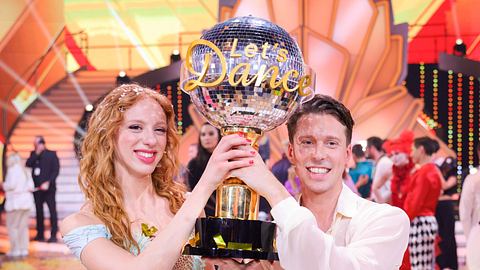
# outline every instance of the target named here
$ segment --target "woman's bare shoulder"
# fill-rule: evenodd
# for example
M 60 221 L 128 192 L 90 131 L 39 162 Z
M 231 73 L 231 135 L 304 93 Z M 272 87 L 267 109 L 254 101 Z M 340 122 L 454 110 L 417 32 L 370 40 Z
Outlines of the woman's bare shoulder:
M 63 219 L 60 225 L 60 231 L 63 236 L 67 234 L 71 231 L 75 229 L 83 226 L 103 224 L 101 220 L 92 213 L 90 205 L 87 202 L 79 211 L 70 215 Z

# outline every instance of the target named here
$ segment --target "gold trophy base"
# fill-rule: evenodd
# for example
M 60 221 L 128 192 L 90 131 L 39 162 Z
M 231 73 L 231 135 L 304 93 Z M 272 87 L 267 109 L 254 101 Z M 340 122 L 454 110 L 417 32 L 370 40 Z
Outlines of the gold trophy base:
M 197 219 L 195 226 L 196 236 L 184 247 L 183 255 L 195 255 L 216 258 L 237 258 L 261 260 L 278 260 L 278 255 L 274 246 L 274 241 L 276 225 L 274 223 L 256 220 L 245 220 L 222 218 L 209 217 Z

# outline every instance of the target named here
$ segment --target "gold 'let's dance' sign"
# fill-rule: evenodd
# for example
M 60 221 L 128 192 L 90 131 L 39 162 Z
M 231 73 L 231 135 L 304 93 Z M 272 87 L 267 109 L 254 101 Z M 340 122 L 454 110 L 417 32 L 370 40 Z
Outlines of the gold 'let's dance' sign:
M 228 83 L 234 87 L 240 84 L 245 87 L 253 84 L 256 87 L 260 87 L 264 82 L 268 82 L 270 89 L 291 92 L 298 91 L 299 96 L 307 96 L 313 93 L 310 87 L 313 81 L 310 74 L 302 75 L 300 71 L 293 69 L 289 70 L 282 74 L 278 65 L 267 66 L 265 63 L 261 64 L 255 75 L 250 74 L 251 68 L 251 63 L 246 62 L 240 63 L 232 68 L 228 75 Z M 185 91 L 191 91 L 198 87 L 212 87 L 217 86 L 222 83 L 227 75 L 227 59 L 221 50 L 213 43 L 207 40 L 199 39 L 191 43 L 187 51 L 185 65 L 188 71 L 192 74 L 196 76 L 196 78 L 186 81 L 184 88 Z M 267 54 L 268 50 L 275 49 L 279 46 L 277 43 L 272 46 L 268 42 L 259 47 L 255 43 L 250 43 L 244 47 L 243 51 L 237 51 L 238 38 L 235 38 L 231 46 L 229 58 L 238 58 L 244 55 L 246 59 L 250 59 L 256 56 L 261 52 L 261 58 L 265 60 L 272 56 Z M 211 49 L 213 53 L 206 53 L 204 54 L 203 65 L 200 72 L 195 70 L 192 64 L 192 54 L 195 47 L 200 45 L 204 45 Z M 208 73 L 214 53 L 220 61 L 221 69 L 220 73 L 214 76 Z M 275 58 L 275 62 L 282 63 L 287 61 L 288 53 L 287 49 L 278 49 Z M 290 85 L 295 82 L 293 87 Z

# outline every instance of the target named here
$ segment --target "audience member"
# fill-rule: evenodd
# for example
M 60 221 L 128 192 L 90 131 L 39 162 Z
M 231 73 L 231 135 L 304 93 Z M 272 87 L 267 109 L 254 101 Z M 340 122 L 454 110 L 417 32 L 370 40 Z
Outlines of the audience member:
M 193 190 L 204 172 L 205 169 L 214 150 L 222 137 L 220 131 L 209 123 L 204 123 L 200 129 L 199 137 L 197 147 L 197 154 L 194 158 L 190 160 L 187 166 L 188 183 L 191 191 Z M 210 197 L 205 207 L 205 214 L 208 216 L 215 216 L 215 209 L 216 193 L 214 192 Z
M 428 137 L 421 137 L 414 140 L 414 150 L 412 154 L 412 160 L 416 165 L 411 176 L 409 190 L 406 196 L 404 204 L 404 209 L 410 219 L 411 223 L 409 243 L 410 258 L 412 270 L 435 269 L 435 252 L 434 247 L 436 235 L 438 231 L 438 225 L 435 216 L 435 211 L 442 185 L 441 174 L 437 167 L 432 161 L 432 155 L 438 151 L 438 144 L 435 144 L 434 140 Z
M 450 269 L 454 270 L 458 269 L 458 265 L 457 248 L 455 236 L 455 214 L 454 205 L 458 199 L 457 186 L 457 166 L 456 160 L 452 157 L 446 157 L 440 167 L 443 178 L 447 181 L 444 181 L 442 187 L 443 193 L 439 198 L 435 213 L 435 216 L 438 223 L 439 245 L 440 251 L 436 259 L 436 261 L 440 269 Z
M 7 165 L 6 178 L 3 187 L 6 193 L 6 200 L 5 204 L 7 227 L 10 244 L 10 250 L 7 254 L 7 256 L 14 257 L 22 257 L 28 255 L 29 236 L 28 227 L 28 219 L 30 214 L 30 210 L 33 209 L 34 203 L 32 193 L 34 189 L 33 181 L 26 168 L 23 166 L 21 158 L 18 154 L 14 152 L 7 158 Z
M 391 186 L 390 181 L 392 174 L 392 161 L 386 156 L 382 147 L 384 141 L 378 137 L 371 137 L 367 139 L 367 146 L 366 151 L 368 158 L 375 160 L 375 167 L 373 175 L 372 187 L 371 192 L 371 196 L 373 200 L 379 203 L 389 203 L 391 200 Z
M 46 148 L 45 144 L 45 139 L 41 136 L 36 136 L 34 142 L 34 148 L 26 162 L 26 166 L 32 168 L 32 175 L 36 191 L 34 192 L 34 196 L 36 212 L 36 227 L 37 233 L 34 239 L 36 241 L 45 241 L 44 230 L 45 230 L 43 205 L 46 203 L 48 207 L 50 215 L 50 219 L 51 233 L 48 242 L 57 242 L 58 223 L 57 219 L 56 198 L 56 179 L 59 173 L 60 165 L 56 152 Z
M 352 157 L 355 163 L 355 167 L 350 169 L 348 173 L 352 180 L 356 189 L 363 198 L 367 198 L 370 196 L 372 180 L 373 180 L 373 163 L 371 160 L 367 160 L 364 152 L 360 144 L 352 145 Z

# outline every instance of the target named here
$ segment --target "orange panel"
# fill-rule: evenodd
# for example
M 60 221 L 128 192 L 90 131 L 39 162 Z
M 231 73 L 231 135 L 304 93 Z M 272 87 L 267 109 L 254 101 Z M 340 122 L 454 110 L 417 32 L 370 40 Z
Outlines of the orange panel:
M 348 51 L 334 43 L 325 37 L 316 34 L 312 32 L 307 31 L 305 39 L 306 43 L 304 54 L 306 57 L 306 63 L 310 65 L 316 72 L 316 82 L 315 89 L 316 93 L 320 93 L 329 95 L 335 97 L 341 88 L 343 80 L 349 59 Z
M 381 92 L 377 94 L 369 96 L 359 101 L 351 110 L 356 122 L 360 123 L 360 122 L 368 120 L 368 117 L 380 110 L 385 106 L 409 94 L 406 88 L 402 86 L 396 86 L 390 89 L 385 89 Z
M 302 24 L 301 17 L 300 3 L 299 0 L 272 0 L 273 5 L 273 9 L 275 20 L 274 22 L 284 28 L 289 33 L 293 31 Z
M 396 125 L 392 128 L 387 136 L 390 137 L 398 136 L 402 131 L 407 130 L 411 130 L 414 126 L 417 120 L 420 113 L 423 109 L 424 105 L 423 100 L 417 99 L 410 95 L 408 95 L 399 102 L 396 103 L 401 103 L 405 104 L 405 108 L 402 112 L 401 116 L 396 123 Z
M 272 0 L 272 4 L 274 15 L 274 22 L 284 28 L 288 32 L 290 32 L 297 28 L 302 23 L 300 19 L 301 14 L 300 13 L 301 11 L 299 7 L 300 4 L 298 0 Z M 285 15 L 288 14 L 288 16 Z
M 393 137 L 392 130 L 396 129 L 397 127 L 408 128 L 412 119 L 414 120 L 418 114 L 418 110 L 422 108 L 421 104 L 419 104 L 410 96 L 408 95 L 403 98 L 377 111 L 366 121 L 356 124 L 354 128 L 354 137 L 356 140 L 365 139 L 371 136 L 378 136 L 382 138 L 386 138 Z
M 306 0 L 306 4 L 308 7 L 305 11 L 305 23 L 310 29 L 318 34 L 329 37 L 332 24 L 332 20 L 335 16 L 336 10 L 335 0 L 321 0 L 323 1 L 315 0 Z
M 382 91 L 387 88 L 392 87 L 396 84 L 401 72 L 403 55 L 403 37 L 399 35 L 393 35 L 390 39 L 390 49 L 385 59 L 378 75 L 375 79 L 376 80 L 371 82 L 367 89 L 370 89 L 369 94 L 373 94 Z
M 376 15 L 375 11 L 376 7 L 371 0 L 365 0 L 361 1 L 355 0 L 337 0 L 337 9 L 333 31 L 332 40 L 348 50 L 350 54 L 350 60 L 347 74 L 351 74 L 357 59 L 362 60 L 359 57 L 364 50 L 373 24 L 375 20 Z
M 268 0 L 243 0 L 239 1 L 235 4 L 233 13 L 233 17 L 248 16 L 250 15 L 268 20 L 271 20 L 271 18 L 269 10 Z
M 368 92 L 367 86 L 372 77 L 378 70 L 379 66 L 383 61 L 389 48 L 390 23 L 389 14 L 389 8 L 387 3 L 383 2 L 378 4 L 378 15 L 377 17 L 363 57 L 357 73 L 349 77 L 349 81 L 342 99 L 344 103 L 347 107 L 351 107 L 363 97 L 365 97 Z

